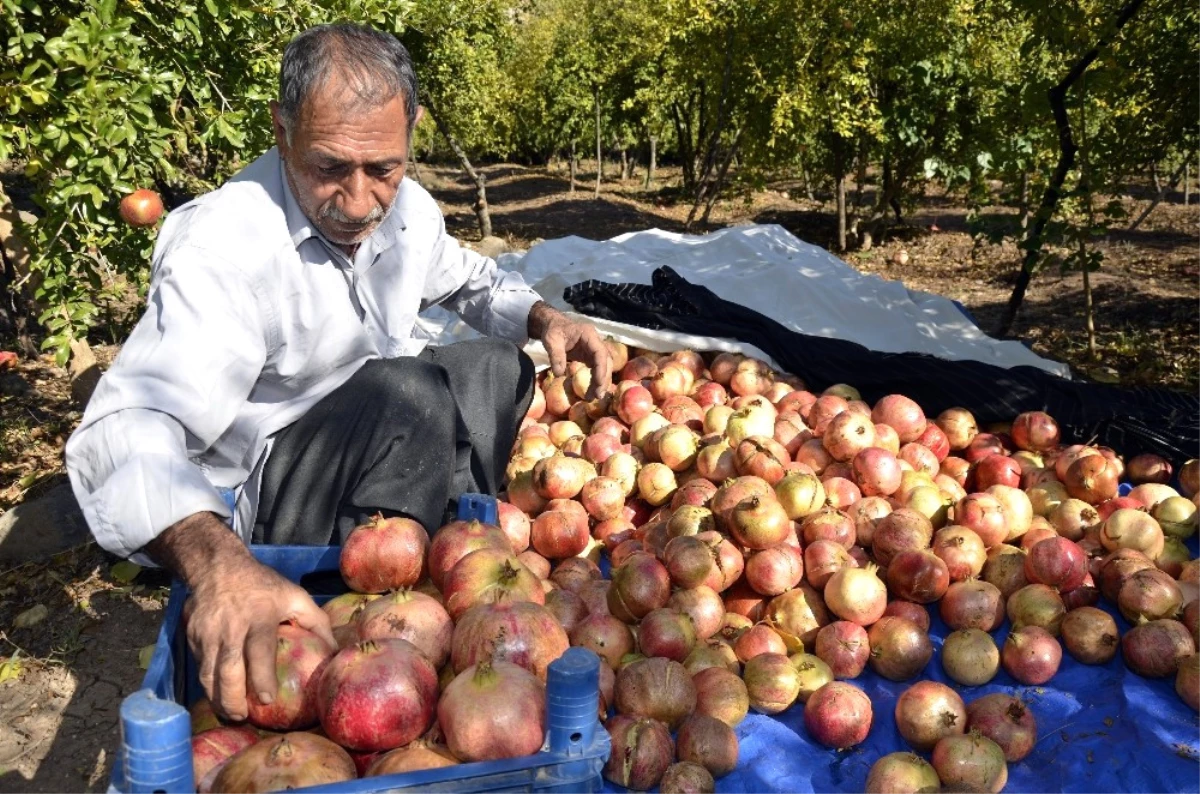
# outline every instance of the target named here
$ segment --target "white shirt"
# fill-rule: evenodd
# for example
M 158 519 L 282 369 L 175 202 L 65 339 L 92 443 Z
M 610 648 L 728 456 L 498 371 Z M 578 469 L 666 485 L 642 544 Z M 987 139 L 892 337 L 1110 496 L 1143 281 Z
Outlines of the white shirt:
M 66 467 L 89 527 L 102 548 L 129 557 L 172 524 L 197 512 L 210 511 L 228 519 L 232 515 L 218 488 L 234 490 L 238 502 L 234 527 L 247 540 L 255 517 L 259 473 L 273 435 L 294 422 L 371 359 L 416 355 L 426 343 L 411 336 L 418 313 L 435 304 L 448 308 L 481 333 L 525 343 L 529 308 L 539 299 L 519 275 L 499 270 L 493 260 L 463 248 L 446 233 L 442 213 L 426 190 L 405 178 L 389 215 L 350 259 L 315 230 L 292 196 L 277 151 L 273 148 L 220 188 L 170 213 L 157 238 L 147 310 L 92 396 L 81 424 L 66 445 Z

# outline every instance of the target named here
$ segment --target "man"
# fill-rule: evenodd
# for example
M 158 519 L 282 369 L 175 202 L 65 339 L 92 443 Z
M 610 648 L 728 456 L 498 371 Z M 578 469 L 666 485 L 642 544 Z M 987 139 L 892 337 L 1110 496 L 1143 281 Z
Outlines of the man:
M 252 558 L 246 542 L 337 544 L 371 513 L 410 515 L 434 532 L 459 492 L 499 488 L 508 452 L 532 394 L 533 366 L 517 346 L 528 336 L 542 340 L 557 373 L 571 356 L 592 365 L 599 392 L 611 386 L 611 361 L 595 329 L 552 310 L 517 275 L 499 271 L 493 261 L 460 248 L 445 232 L 442 216 L 430 194 L 405 177 L 410 135 L 421 114 L 415 76 L 406 49 L 391 35 L 350 25 L 316 27 L 295 38 L 283 56 L 279 101 L 271 105 L 277 145 L 224 186 L 171 213 L 157 240 L 147 311 L 97 390 L 65 453 L 72 485 L 95 537 L 107 550 L 165 566 L 191 587 L 187 636 L 200 665 L 200 680 L 219 710 L 232 719 L 245 718 L 247 689 L 266 704 L 275 697 L 275 626 L 289 619 L 332 640 L 328 619 L 303 590 Z M 412 336 L 418 312 L 435 303 L 450 308 L 490 338 L 433 349 Z

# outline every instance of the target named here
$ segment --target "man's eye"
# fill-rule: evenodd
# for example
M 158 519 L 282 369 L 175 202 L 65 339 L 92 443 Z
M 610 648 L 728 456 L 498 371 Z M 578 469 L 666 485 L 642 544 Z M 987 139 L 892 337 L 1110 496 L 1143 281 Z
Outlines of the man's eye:
M 340 165 L 320 165 L 317 169 L 320 174 L 326 176 L 334 176 L 344 172 L 344 166 Z
M 396 170 L 398 166 L 376 166 L 368 169 L 368 173 L 372 176 L 378 178 L 385 178 L 393 174 Z

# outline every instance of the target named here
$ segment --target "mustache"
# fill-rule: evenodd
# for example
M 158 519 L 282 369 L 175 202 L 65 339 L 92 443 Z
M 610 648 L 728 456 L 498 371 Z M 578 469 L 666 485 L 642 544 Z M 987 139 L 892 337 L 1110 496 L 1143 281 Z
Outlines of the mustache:
M 321 208 L 319 214 L 321 219 L 330 219 L 343 224 L 355 226 L 365 226 L 382 220 L 386 213 L 383 207 L 378 204 L 362 219 L 352 219 L 347 216 L 331 202 Z

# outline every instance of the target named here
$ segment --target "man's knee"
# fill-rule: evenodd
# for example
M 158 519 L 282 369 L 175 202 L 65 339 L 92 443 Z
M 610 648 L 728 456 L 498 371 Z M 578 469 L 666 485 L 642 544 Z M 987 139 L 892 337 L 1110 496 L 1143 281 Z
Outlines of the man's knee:
M 415 415 L 423 415 L 434 422 L 442 418 L 449 428 L 454 426 L 454 411 L 446 408 L 453 405 L 451 392 L 444 370 L 433 364 L 410 356 L 390 359 L 378 359 L 367 362 L 355 377 L 356 398 L 364 403 L 376 406 L 382 422 L 391 417 L 409 420 Z

